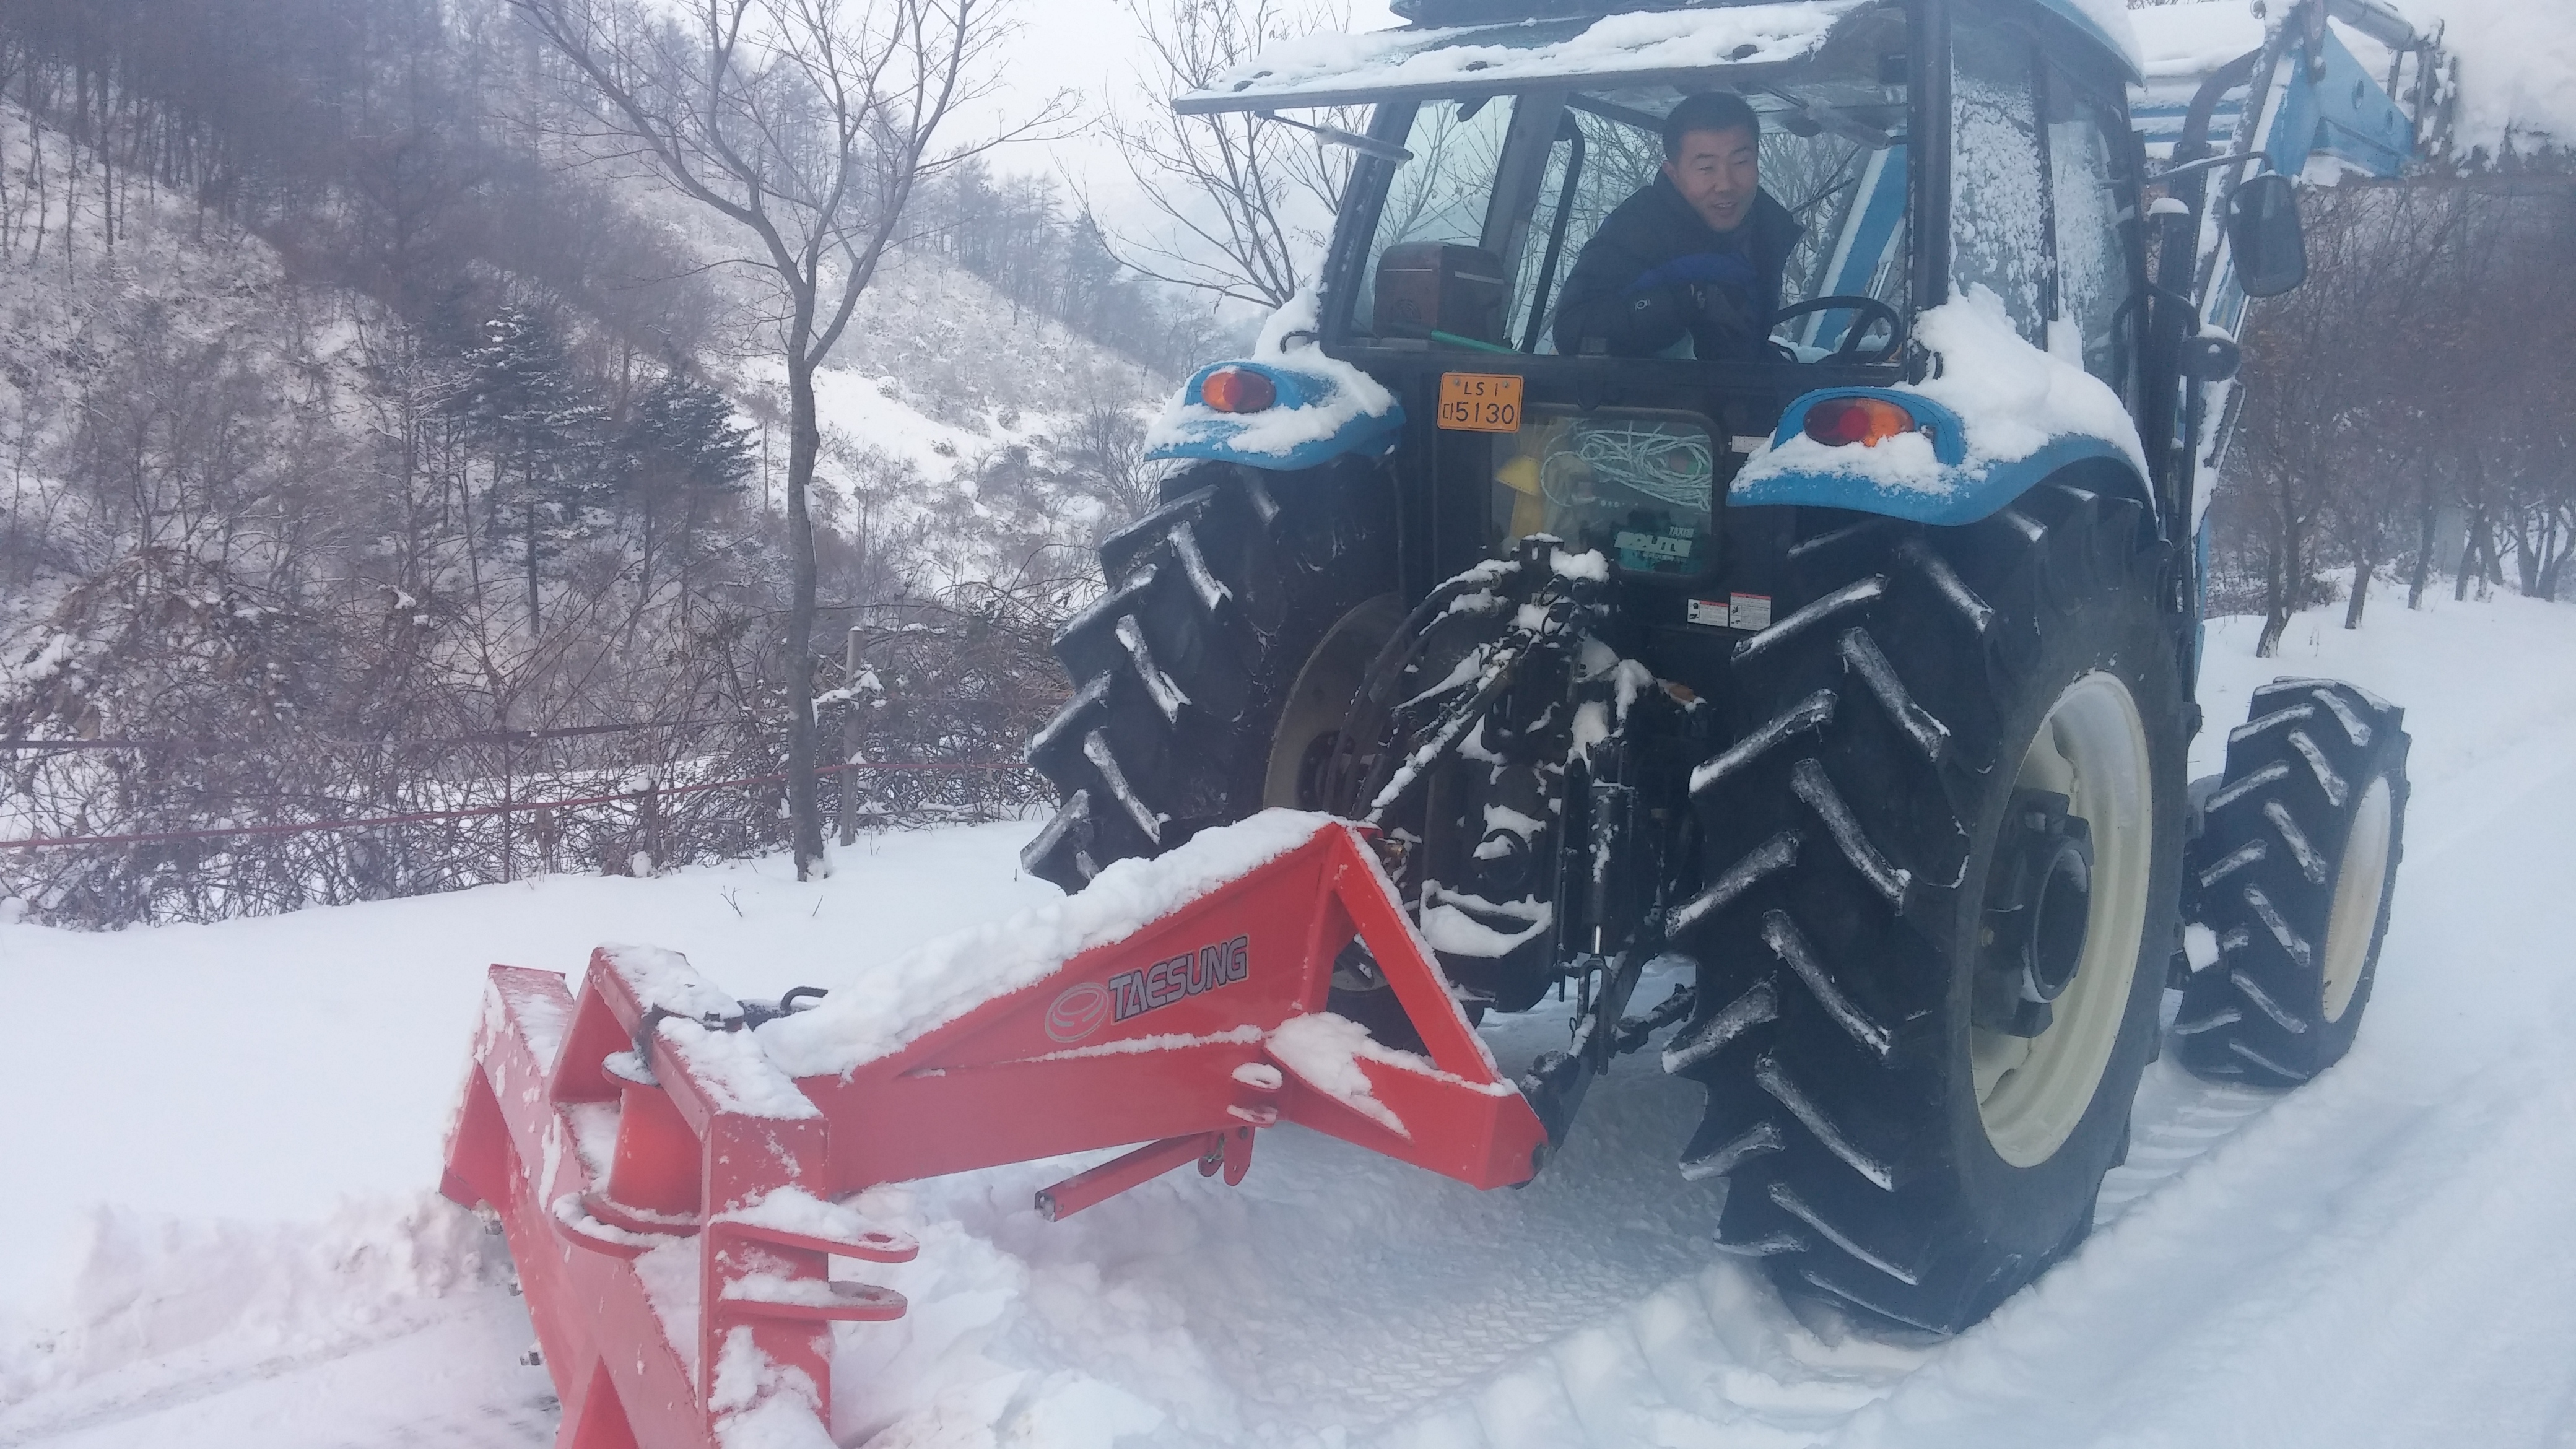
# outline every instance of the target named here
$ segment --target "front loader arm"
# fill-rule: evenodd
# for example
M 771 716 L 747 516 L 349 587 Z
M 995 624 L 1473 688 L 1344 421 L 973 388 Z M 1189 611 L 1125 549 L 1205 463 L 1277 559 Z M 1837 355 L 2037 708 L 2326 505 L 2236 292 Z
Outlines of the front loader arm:
M 2295 0 L 2269 29 L 2263 46 L 2211 71 L 2193 96 L 2164 175 L 2171 178 L 2168 198 L 2154 209 L 2160 228 L 2157 353 L 2170 362 L 2196 337 L 2239 338 L 2250 301 L 2241 283 L 2228 218 L 2236 190 L 2262 170 L 2301 178 L 2318 162 L 2379 177 L 2392 177 L 2445 143 L 2451 82 L 2439 35 L 2423 35 L 2383 0 Z M 2206 510 L 2231 434 L 2240 390 L 2234 377 L 2201 381 L 2172 370 L 2176 382 L 2149 426 L 2168 440 L 2193 529 Z M 2393 67 L 2384 78 L 2369 74 L 2328 21 L 2342 22 L 2391 50 Z M 2237 118 L 2221 147 L 2211 137 L 2227 100 L 2241 92 Z

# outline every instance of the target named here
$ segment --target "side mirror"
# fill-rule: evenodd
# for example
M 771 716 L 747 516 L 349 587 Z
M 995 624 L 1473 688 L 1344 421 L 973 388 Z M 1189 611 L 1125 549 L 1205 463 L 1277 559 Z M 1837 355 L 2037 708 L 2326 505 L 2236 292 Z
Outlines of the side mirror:
M 2181 345 L 2179 370 L 2185 378 L 2202 383 L 2226 382 L 2235 378 L 2241 369 L 2242 353 L 2238 344 L 2223 337 L 2203 336 L 2186 339 Z
M 2240 285 L 2250 298 L 2271 298 L 2297 289 L 2307 278 L 2307 259 L 2294 182 L 2284 174 L 2267 172 L 2248 179 L 2235 189 L 2229 201 L 2227 228 Z

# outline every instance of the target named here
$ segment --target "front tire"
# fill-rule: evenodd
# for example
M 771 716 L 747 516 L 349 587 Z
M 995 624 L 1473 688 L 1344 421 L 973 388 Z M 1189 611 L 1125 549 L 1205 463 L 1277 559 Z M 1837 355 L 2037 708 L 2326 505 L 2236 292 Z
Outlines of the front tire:
M 2205 1078 L 2287 1087 L 2304 1082 L 2349 1052 L 2370 994 L 2402 852 L 2410 739 L 2402 728 L 2403 711 L 2344 683 L 2284 678 L 2254 693 L 2248 722 L 2231 733 L 2223 782 L 2204 804 L 2207 823 L 2190 862 L 2196 917 L 2212 932 L 2217 958 L 2187 980 L 2176 1021 L 2177 1055 L 2186 1067 Z
M 1736 650 L 1732 746 L 1693 775 L 1705 884 L 1672 918 L 1703 972 L 1692 1018 L 1665 1052 L 1666 1067 L 1707 1085 L 1708 1113 L 1683 1156 L 1686 1176 L 1726 1179 L 1720 1243 L 1764 1258 L 1784 1289 L 1829 1295 L 1870 1315 L 1942 1333 L 1971 1325 L 2083 1238 L 2103 1174 L 2125 1156 L 2130 1103 L 2155 1045 L 2156 1007 L 2173 938 L 2184 801 L 2181 691 L 2172 636 L 2155 602 L 2162 555 L 2133 503 L 2048 485 L 1990 521 L 1954 530 L 1869 521 L 1794 550 L 1795 588 L 1781 622 Z

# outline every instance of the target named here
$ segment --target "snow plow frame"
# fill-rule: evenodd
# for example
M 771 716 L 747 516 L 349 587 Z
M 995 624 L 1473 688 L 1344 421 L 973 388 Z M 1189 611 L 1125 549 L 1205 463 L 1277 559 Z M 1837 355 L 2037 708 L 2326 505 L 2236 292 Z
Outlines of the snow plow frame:
M 594 952 L 576 998 L 557 973 L 493 966 L 465 1090 L 447 1141 L 444 1196 L 495 1210 L 519 1271 L 541 1350 L 563 1405 L 559 1449 L 685 1449 L 830 1443 L 832 1323 L 892 1320 L 906 1310 L 900 1293 L 831 1277 L 830 1258 L 901 1263 L 919 1251 L 907 1236 L 873 1227 L 839 1201 L 875 1185 L 1139 1142 L 1147 1144 L 1040 1192 L 1039 1211 L 1059 1218 L 1187 1163 L 1239 1183 L 1258 1128 L 1288 1120 L 1484 1189 L 1528 1180 L 1546 1135 L 1519 1090 L 1495 1071 L 1359 826 L 1322 820 L 1302 845 L 848 1070 L 791 1078 L 752 1030 L 788 1012 L 729 1002 L 675 957 L 633 960 L 608 947 Z M 1355 937 L 1368 947 L 1422 1036 L 1423 1056 L 1364 1045 L 1337 1059 L 1281 1039 L 1319 1027 L 1335 958 Z

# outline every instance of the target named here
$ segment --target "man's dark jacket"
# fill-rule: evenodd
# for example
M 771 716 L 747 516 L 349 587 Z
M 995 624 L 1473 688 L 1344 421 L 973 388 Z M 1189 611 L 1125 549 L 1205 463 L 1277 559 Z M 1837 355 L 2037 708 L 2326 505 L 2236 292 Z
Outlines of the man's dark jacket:
M 1761 357 L 1772 311 L 1777 309 L 1786 261 L 1802 232 L 1791 213 L 1766 191 L 1759 194 L 1747 220 L 1730 233 L 1711 228 L 1666 175 L 1658 174 L 1654 182 L 1615 208 L 1583 248 L 1561 291 L 1553 333 L 1560 354 L 1582 354 L 1587 340 L 1599 340 L 1612 355 L 1637 356 L 1658 353 L 1689 333 L 1700 359 Z

